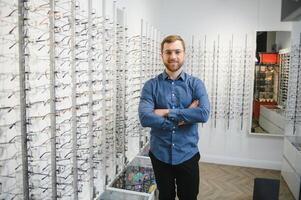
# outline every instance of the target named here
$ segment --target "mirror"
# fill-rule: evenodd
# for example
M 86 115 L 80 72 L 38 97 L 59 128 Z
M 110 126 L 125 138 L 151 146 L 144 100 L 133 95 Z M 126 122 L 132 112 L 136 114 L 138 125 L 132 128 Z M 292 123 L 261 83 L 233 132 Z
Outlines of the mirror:
M 280 135 L 284 135 L 285 120 L 284 111 L 286 104 L 288 87 L 287 89 L 288 82 L 290 46 L 291 40 L 291 33 L 288 31 L 258 31 L 256 34 L 256 61 L 254 69 L 254 80 L 252 122 L 251 133 L 259 134 Z

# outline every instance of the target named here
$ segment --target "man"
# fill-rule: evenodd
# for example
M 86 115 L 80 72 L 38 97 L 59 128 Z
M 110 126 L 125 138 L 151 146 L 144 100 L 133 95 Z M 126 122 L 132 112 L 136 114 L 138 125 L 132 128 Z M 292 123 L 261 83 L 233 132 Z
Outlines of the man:
M 196 200 L 199 190 L 199 169 L 198 162 L 200 158 L 198 147 L 198 122 L 207 122 L 210 110 L 208 96 L 203 82 L 199 79 L 185 73 L 182 69 L 185 56 L 185 44 L 182 38 L 176 35 L 169 35 L 161 42 L 161 56 L 165 67 L 165 71 L 154 78 L 146 82 L 142 90 L 139 106 L 139 116 L 142 127 L 151 127 L 150 150 L 149 155 L 151 159 L 159 192 L 159 200 L 170 200 L 175 199 L 176 193 L 180 200 Z

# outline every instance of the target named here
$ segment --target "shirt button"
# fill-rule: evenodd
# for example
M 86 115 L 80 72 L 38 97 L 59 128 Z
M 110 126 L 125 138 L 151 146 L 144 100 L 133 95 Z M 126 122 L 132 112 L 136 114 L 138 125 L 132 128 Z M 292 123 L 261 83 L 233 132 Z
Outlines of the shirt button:
M 172 144 L 173 148 L 175 145 L 176 144 Z
M 172 131 L 173 135 L 175 132 L 176 131 Z
M 172 109 L 175 109 L 175 106 L 172 106 Z
M 172 94 L 172 96 L 175 96 L 175 94 Z
M 174 84 L 174 82 L 171 83 Z

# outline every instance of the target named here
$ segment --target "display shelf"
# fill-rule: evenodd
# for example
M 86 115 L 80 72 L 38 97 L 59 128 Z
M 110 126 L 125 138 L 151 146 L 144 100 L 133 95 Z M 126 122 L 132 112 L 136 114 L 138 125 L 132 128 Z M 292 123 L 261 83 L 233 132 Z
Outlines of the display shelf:
M 254 99 L 255 99 L 260 102 L 275 102 L 277 99 L 278 90 L 277 88 L 279 75 L 278 74 L 279 65 L 275 64 L 260 64 L 255 66 L 255 76 L 254 91 L 255 91 L 254 95 Z
M 301 75 L 301 65 L 300 61 L 301 43 L 301 37 L 300 35 L 299 42 L 300 43 L 296 43 L 291 46 L 290 56 L 290 60 L 288 80 L 288 88 L 287 95 L 288 97 L 285 105 L 286 113 L 286 118 L 290 120 L 292 123 L 292 132 L 286 134 L 290 135 L 298 135 L 297 132 L 297 128 L 300 124 L 301 120 L 301 100 L 300 102 L 301 96 L 301 83 L 300 79 Z
M 277 100 L 279 105 L 285 108 L 286 103 L 287 99 L 288 87 L 289 71 L 290 55 L 289 51 L 288 49 L 284 49 L 284 50 L 279 52 L 280 63 L 279 67 L 280 67 L 279 73 L 280 71 L 279 86 L 279 91 L 278 100 Z

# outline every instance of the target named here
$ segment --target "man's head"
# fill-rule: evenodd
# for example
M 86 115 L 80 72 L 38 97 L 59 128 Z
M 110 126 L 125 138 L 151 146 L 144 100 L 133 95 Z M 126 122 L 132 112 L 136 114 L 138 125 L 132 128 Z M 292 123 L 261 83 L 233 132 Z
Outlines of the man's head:
M 165 38 L 164 39 L 161 44 L 161 56 L 164 64 L 169 71 L 174 72 L 178 71 L 182 66 L 184 62 L 185 54 L 185 45 L 184 41 L 180 36 L 176 35 L 170 35 Z

